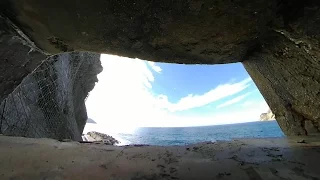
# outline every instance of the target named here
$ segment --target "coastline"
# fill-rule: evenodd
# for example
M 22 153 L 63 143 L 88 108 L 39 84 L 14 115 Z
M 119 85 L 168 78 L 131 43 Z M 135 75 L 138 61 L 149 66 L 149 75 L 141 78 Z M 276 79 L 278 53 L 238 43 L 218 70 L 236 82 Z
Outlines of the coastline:
M 111 133 L 107 134 L 99 132 L 94 131 L 90 131 L 85 134 L 82 135 L 82 138 L 83 142 L 99 142 L 103 143 L 107 145 L 121 146 L 128 145 L 132 144 L 132 143 L 122 138 L 118 135 L 115 133 Z
M 261 120 L 258 122 L 265 122 L 272 121 L 276 121 L 276 119 L 269 119 L 267 120 Z
M 109 132 L 105 134 L 110 135 L 121 142 L 118 146 L 124 145 L 135 144 L 163 145 L 167 146 L 174 145 L 184 145 L 193 144 L 198 142 L 209 141 L 226 140 L 230 140 L 236 138 L 249 138 L 256 137 L 260 138 L 277 137 L 282 137 L 284 136 L 280 129 L 275 121 L 271 121 L 265 122 L 256 121 L 256 122 L 222 125 L 208 126 L 186 127 L 176 127 L 164 128 L 160 127 L 140 128 L 130 132 L 119 132 L 121 133 L 107 131 Z
M 113 144 L 116 146 L 128 145 L 132 143 L 131 142 L 120 137 L 117 131 L 113 129 L 109 128 L 107 127 L 109 126 L 102 126 L 96 123 L 97 124 L 93 124 L 87 123 L 84 129 L 83 134 L 86 134 L 93 131 L 101 133 L 107 135 L 111 136 L 115 139 L 119 141 L 119 143 L 117 144 Z

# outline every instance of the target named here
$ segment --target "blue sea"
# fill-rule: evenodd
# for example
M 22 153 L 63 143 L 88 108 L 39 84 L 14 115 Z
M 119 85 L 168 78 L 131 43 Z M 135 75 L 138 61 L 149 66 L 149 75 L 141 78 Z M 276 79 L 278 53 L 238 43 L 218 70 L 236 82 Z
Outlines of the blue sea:
M 120 144 L 144 144 L 165 146 L 174 145 L 184 145 L 197 143 L 206 141 L 231 140 L 237 138 L 260 138 L 281 137 L 285 136 L 278 125 L 276 121 L 267 121 L 263 122 L 254 122 L 237 124 L 221 125 L 210 126 L 194 127 L 183 127 L 161 128 L 155 128 L 149 127 L 136 129 L 133 133 L 120 133 L 116 135 L 121 139 L 122 143 Z

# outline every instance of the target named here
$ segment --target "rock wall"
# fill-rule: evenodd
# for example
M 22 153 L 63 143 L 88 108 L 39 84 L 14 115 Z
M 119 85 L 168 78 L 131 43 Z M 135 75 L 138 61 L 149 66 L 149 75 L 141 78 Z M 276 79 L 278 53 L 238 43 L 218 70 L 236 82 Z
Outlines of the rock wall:
M 256 52 L 247 60 L 243 62 L 244 66 L 256 84 L 262 94 L 266 100 L 281 128 L 286 135 L 306 135 L 320 132 L 320 60 L 320 18 L 313 19 L 301 19 L 300 24 L 296 24 L 295 29 L 290 32 L 285 30 L 281 31 L 275 31 L 266 37 L 269 41 L 266 40 Z M 316 11 L 315 17 L 320 17 L 319 11 Z M 302 31 L 306 29 L 309 31 Z
M 3 100 L 0 106 L 0 125 L 1 133 L 8 135 L 40 138 L 41 137 L 59 139 L 66 139 L 81 140 L 81 134 L 87 119 L 88 119 L 85 106 L 85 99 L 94 86 L 97 81 L 97 74 L 102 71 L 102 67 L 100 63 L 100 55 L 98 54 L 83 52 L 74 52 L 55 55 L 50 57 L 44 61 L 17 86 L 14 91 Z
M 9 94 L 21 83 L 22 79 L 30 73 L 40 64 L 42 60 L 46 59 L 47 55 L 36 47 L 32 45 L 31 41 L 14 25 L 13 25 L 11 21 L 4 17 L 0 16 L 0 102 Z
M 86 133 L 86 136 L 91 136 L 89 137 L 95 140 L 93 141 L 103 142 L 104 144 L 111 145 L 115 145 L 121 143 L 113 137 L 109 135 L 106 134 L 93 131 Z

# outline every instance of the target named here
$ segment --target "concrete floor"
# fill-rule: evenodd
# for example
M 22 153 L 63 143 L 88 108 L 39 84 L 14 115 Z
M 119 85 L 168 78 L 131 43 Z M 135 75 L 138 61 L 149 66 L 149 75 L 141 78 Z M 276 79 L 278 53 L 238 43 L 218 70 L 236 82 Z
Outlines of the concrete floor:
M 257 180 L 274 179 L 289 180 L 320 179 L 320 137 L 315 137 L 303 138 L 305 142 L 299 138 L 285 139 L 287 138 L 264 139 L 243 139 L 231 141 L 210 143 L 204 143 L 187 146 L 172 146 L 168 147 L 146 146 L 126 146 L 122 147 L 110 146 L 99 144 L 84 144 L 76 142 L 60 142 L 49 139 L 35 139 L 25 138 L 0 136 L 0 180 L 7 179 L 15 180 L 26 179 L 37 180 L 82 179 L 86 180 L 103 179 L 113 180 L 126 179 L 136 180 L 177 179 L 197 180 L 202 179 L 244 179 Z

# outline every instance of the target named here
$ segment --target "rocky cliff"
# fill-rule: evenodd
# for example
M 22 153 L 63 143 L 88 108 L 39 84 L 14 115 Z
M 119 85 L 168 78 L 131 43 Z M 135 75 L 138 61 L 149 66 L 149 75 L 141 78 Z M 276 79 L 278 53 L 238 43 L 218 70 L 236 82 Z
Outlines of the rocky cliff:
M 90 131 L 92 132 L 88 132 L 85 136 L 84 134 L 83 139 L 86 141 L 102 142 L 107 145 L 115 145 L 121 143 L 113 137 L 109 135 L 106 134 L 93 131 Z
M 35 46 L 28 37 L 23 34 L 9 19 L 1 16 L 0 13 L 0 102 L 17 87 L 26 76 L 30 73 L 44 60 L 49 56 L 47 54 Z
M 102 71 L 102 67 L 100 63 L 100 55 L 98 54 L 83 52 L 76 52 L 72 53 L 66 53 L 52 56 L 43 61 L 34 71 L 24 78 L 20 84 L 4 99 L 0 105 L 0 129 L 2 134 L 16 136 L 43 138 L 66 139 L 81 140 L 81 134 L 88 118 L 84 101 L 88 94 L 93 88 L 98 79 L 96 75 Z
M 275 116 L 270 109 L 265 113 L 262 113 L 260 116 L 260 121 L 266 121 L 275 120 Z

